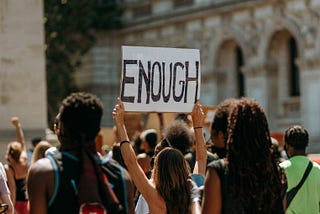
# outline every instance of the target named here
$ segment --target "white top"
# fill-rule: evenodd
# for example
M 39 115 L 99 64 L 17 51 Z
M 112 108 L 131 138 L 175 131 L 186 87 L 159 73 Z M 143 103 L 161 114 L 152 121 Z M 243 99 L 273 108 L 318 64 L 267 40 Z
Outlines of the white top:
M 149 207 L 145 199 L 142 195 L 141 193 L 140 195 L 137 202 L 135 209 L 135 213 L 138 214 L 147 214 L 151 213 L 149 211 Z
M 10 191 L 7 185 L 7 176 L 3 165 L 0 161 L 0 195 L 9 194 L 10 194 Z

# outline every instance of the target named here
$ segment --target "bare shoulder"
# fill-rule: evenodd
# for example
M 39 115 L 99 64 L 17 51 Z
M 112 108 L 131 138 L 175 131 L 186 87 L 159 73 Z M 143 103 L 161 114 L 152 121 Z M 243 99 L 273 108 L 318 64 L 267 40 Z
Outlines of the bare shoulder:
M 41 176 L 52 175 L 54 172 L 54 170 L 50 161 L 48 158 L 42 158 L 44 159 L 40 159 L 31 165 L 29 171 L 29 175 L 28 177 L 38 176 L 41 175 Z
M 40 192 L 44 193 L 45 191 L 50 196 L 52 195 L 54 186 L 54 169 L 51 164 L 50 160 L 47 158 L 42 158 L 44 159 L 40 159 L 31 165 L 30 168 L 28 172 L 27 183 L 28 191 L 31 196 L 35 195 L 35 191 L 37 195 Z

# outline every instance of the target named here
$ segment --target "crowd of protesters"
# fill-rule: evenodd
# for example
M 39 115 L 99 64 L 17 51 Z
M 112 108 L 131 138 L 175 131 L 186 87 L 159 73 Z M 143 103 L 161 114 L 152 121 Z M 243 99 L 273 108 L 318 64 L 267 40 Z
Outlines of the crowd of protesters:
M 116 100 L 112 113 L 114 120 L 114 138 L 116 142 L 111 146 L 97 144 L 104 109 L 101 100 L 93 94 L 84 92 L 76 92 L 63 99 L 53 128 L 59 142 L 57 148 L 41 138 L 33 138 L 33 148 L 27 150 L 22 127 L 18 117 L 13 117 L 11 121 L 16 130 L 17 140 L 9 143 L 6 155 L 7 163 L 0 164 L 0 214 L 4 205 L 6 213 L 25 214 L 30 213 L 34 214 L 123 213 L 136 213 L 140 214 L 155 213 L 185 214 L 192 213 L 221 213 L 225 214 L 268 213 L 320 213 L 320 166 L 308 159 L 306 149 L 309 143 L 308 131 L 300 125 L 294 125 L 284 131 L 284 151 L 279 151 L 278 142 L 270 136 L 268 122 L 265 112 L 258 102 L 250 98 L 226 99 L 217 106 L 211 126 L 209 141 L 205 139 L 204 126 L 205 115 L 200 100 L 196 102 L 190 114 L 179 114 L 165 127 L 160 127 L 160 134 L 154 129 L 145 129 L 131 140 L 128 135 L 125 120 L 126 109 L 120 98 Z M 105 154 L 100 153 L 105 148 Z

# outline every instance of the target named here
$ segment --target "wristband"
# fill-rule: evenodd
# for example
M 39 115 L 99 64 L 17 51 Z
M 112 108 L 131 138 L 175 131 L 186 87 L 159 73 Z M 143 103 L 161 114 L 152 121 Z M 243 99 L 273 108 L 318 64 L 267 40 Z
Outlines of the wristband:
M 193 129 L 204 128 L 201 126 L 196 126 L 198 127 L 193 127 Z
M 128 140 L 124 140 L 120 142 L 120 146 L 121 148 L 122 144 L 127 143 L 131 144 L 130 143 Z

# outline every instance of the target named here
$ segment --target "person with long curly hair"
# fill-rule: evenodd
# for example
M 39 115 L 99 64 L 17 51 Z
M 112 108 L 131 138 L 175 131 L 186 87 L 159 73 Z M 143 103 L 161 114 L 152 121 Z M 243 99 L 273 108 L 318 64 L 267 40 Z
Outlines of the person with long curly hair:
M 135 153 L 129 141 L 124 122 L 124 114 L 125 110 L 122 101 L 118 97 L 118 103 L 113 110 L 113 115 L 119 138 L 121 140 L 120 147 L 122 156 L 130 174 L 137 188 L 146 200 L 151 214 L 156 213 L 179 214 L 200 213 L 200 206 L 198 201 L 192 199 L 194 187 L 190 175 L 190 170 L 186 161 L 183 155 L 179 150 L 172 148 L 165 148 L 158 153 L 155 157 L 151 180 L 148 179 L 139 165 L 137 161 Z M 204 148 L 205 142 L 203 135 L 202 128 L 203 111 L 199 103 L 197 101 L 192 112 L 198 115 L 198 121 L 194 122 L 194 128 L 197 133 L 195 133 L 197 139 L 200 139 L 198 151 Z M 195 168 L 200 172 L 205 171 L 205 166 L 206 156 L 204 155 L 198 157 L 198 161 Z
M 214 161 L 209 165 L 206 177 L 203 204 L 203 213 L 208 213 L 212 214 L 219 213 L 257 213 L 261 214 L 278 213 L 285 213 L 285 204 L 286 181 L 285 174 L 279 167 L 272 155 L 271 148 L 272 145 L 266 116 L 263 109 L 255 100 L 248 98 L 240 98 L 234 105 L 230 111 L 228 118 L 227 138 L 226 147 L 226 158 Z
M 213 120 L 211 124 L 211 140 L 213 144 L 212 148 L 212 152 L 217 154 L 219 158 L 224 158 L 226 154 L 226 144 L 228 121 L 228 117 L 229 113 L 232 108 L 232 107 L 238 99 L 232 98 L 228 98 L 219 103 L 215 111 L 215 114 Z

